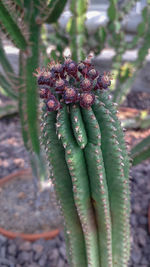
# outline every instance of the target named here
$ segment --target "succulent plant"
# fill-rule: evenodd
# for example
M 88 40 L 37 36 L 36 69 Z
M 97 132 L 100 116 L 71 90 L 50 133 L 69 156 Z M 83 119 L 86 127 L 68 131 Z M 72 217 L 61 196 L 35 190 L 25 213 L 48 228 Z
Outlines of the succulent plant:
M 39 87 L 44 86 L 43 108 L 42 115 L 42 137 L 47 156 L 50 166 L 50 177 L 54 185 L 64 219 L 64 225 L 66 240 L 68 259 L 70 266 L 95 267 L 127 267 L 130 254 L 130 228 L 129 224 L 130 206 L 129 173 L 129 161 L 124 140 L 123 132 L 117 117 L 115 104 L 111 102 L 107 88 L 111 83 L 109 74 L 99 74 L 94 68 L 89 58 L 77 64 L 69 58 L 62 64 L 49 64 L 45 71 L 49 73 L 49 77 L 51 86 L 39 83 L 39 79 L 43 74 L 43 70 L 38 71 L 38 81 Z M 65 82 L 58 94 L 57 90 L 57 82 L 61 79 Z

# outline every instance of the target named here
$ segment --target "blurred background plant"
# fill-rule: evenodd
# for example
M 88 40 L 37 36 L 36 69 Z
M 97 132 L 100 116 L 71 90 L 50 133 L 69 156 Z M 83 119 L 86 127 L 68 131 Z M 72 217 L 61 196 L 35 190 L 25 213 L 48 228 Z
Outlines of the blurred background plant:
M 150 1 L 148 0 L 143 7 L 141 12 L 141 16 L 136 29 L 136 33 L 129 37 L 125 30 L 129 15 L 134 7 L 138 8 L 140 1 L 134 0 L 129 1 L 109 0 L 106 4 L 106 19 L 101 23 L 103 15 L 98 17 L 99 22 L 92 31 L 88 24 L 92 24 L 90 18 L 91 3 L 87 0 L 53 0 L 49 1 L 45 0 L 2 0 L 0 3 L 0 28 L 1 32 L 0 39 L 0 61 L 2 68 L 0 74 L 1 93 L 5 94 L 15 101 L 10 104 L 0 110 L 1 114 L 7 114 L 19 111 L 22 129 L 22 134 L 25 146 L 29 152 L 35 176 L 45 180 L 46 174 L 39 138 L 38 107 L 38 91 L 35 78 L 33 75 L 34 70 L 39 66 L 45 66 L 49 60 L 62 60 L 64 56 L 71 53 L 72 57 L 75 61 L 81 60 L 90 53 L 93 53 L 94 57 L 93 61 L 97 62 L 100 55 L 108 48 L 113 49 L 113 54 L 112 63 L 109 68 L 113 76 L 111 91 L 114 101 L 120 105 L 124 101 L 141 69 L 144 66 L 150 45 Z M 5 46 L 7 38 L 19 49 L 18 73 L 15 72 L 13 67 L 7 57 Z M 150 148 L 145 151 L 149 139 L 147 139 L 131 151 L 134 165 L 138 163 L 142 160 L 150 157 Z M 135 125 L 139 127 L 149 127 L 150 124 L 149 113 L 141 114 L 134 118 L 123 122 L 127 128 Z M 134 49 L 138 50 L 137 56 L 134 61 L 130 61 L 124 58 L 125 53 Z M 136 159 L 138 154 L 138 160 Z

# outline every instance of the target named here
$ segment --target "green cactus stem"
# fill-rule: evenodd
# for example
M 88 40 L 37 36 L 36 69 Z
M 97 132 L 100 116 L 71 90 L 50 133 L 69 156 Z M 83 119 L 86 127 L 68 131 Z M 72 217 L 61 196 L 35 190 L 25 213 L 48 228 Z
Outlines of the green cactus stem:
M 2 24 L 8 33 L 11 37 L 13 42 L 15 43 L 17 47 L 23 50 L 25 50 L 27 47 L 27 42 L 25 38 L 20 29 L 11 16 L 8 11 L 5 7 L 1 0 L 0 5 L 0 20 Z
M 71 106 L 70 110 L 70 114 L 71 118 L 72 126 L 74 134 L 75 137 L 78 144 L 81 148 L 84 148 L 86 146 L 87 142 L 87 137 L 86 132 L 84 126 L 84 125 L 81 114 L 80 109 L 77 105 L 72 105 L 74 106 Z
M 75 207 L 72 189 L 72 184 L 71 179 L 65 158 L 65 152 L 56 132 L 56 112 L 48 113 L 44 107 L 43 114 L 43 140 L 45 149 L 46 149 L 48 161 L 52 162 L 51 163 L 51 178 L 53 183 L 55 187 L 56 194 L 58 198 L 59 204 L 63 214 L 66 231 L 66 235 L 68 246 L 68 252 L 71 266 L 87 266 L 85 250 L 84 238 L 82 230 L 77 212 Z
M 129 177 L 129 167 L 130 167 L 122 130 L 116 114 L 116 107 L 112 102 L 106 90 L 111 83 L 109 73 L 97 74 L 89 58 L 76 65 L 71 59 L 66 60 L 63 64 L 48 64 L 48 70 L 37 70 L 38 83 L 40 88 L 40 95 L 45 104 L 42 118 L 43 122 L 43 141 L 50 166 L 51 175 L 63 214 L 64 215 L 68 258 L 70 266 L 97 267 L 127 267 L 130 254 L 130 228 L 129 224 L 130 206 Z M 74 249 L 80 239 L 81 234 L 81 241 L 82 253 Z M 60 75 L 64 81 L 61 87 L 58 88 L 57 78 L 60 82 Z M 77 219 L 73 221 L 68 218 L 68 211 Z M 73 232 L 77 238 L 75 243 Z M 76 229 L 77 225 L 80 229 L 80 231 Z M 70 236 L 66 235 L 69 230 Z M 66 91 L 70 93 L 69 96 Z

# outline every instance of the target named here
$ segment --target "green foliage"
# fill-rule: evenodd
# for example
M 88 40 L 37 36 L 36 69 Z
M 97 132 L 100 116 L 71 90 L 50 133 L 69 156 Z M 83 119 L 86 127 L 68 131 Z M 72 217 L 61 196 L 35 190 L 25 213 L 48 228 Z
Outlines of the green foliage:
M 7 32 L 10 36 L 12 40 L 16 45 L 19 49 L 25 50 L 27 47 L 27 43 L 24 36 L 23 36 L 21 31 L 17 24 L 15 22 L 5 6 L 1 0 L 0 5 L 0 21 Z
M 142 161 L 150 158 L 150 136 L 147 137 L 140 142 L 135 146 L 133 148 L 131 151 L 131 156 L 133 160 L 133 166 L 138 164 L 142 162 Z
M 57 22 L 58 19 L 62 13 L 64 9 L 67 2 L 67 0 L 51 0 L 48 6 L 47 5 L 48 13 L 48 18 L 46 20 L 47 23 L 53 23 Z
M 38 114 L 38 95 L 36 79 L 33 75 L 33 73 L 39 64 L 40 52 L 39 52 L 41 29 L 41 23 L 47 20 L 49 23 L 56 22 L 63 10 L 67 1 L 68 0 L 50 1 L 28 0 L 24 1 L 20 0 L 11 0 L 9 1 L 0 1 L 0 16 L 1 30 L 14 44 L 20 50 L 19 65 L 19 73 L 15 75 L 13 68 L 7 58 L 2 43 L 0 43 L 0 62 L 3 68 L 4 74 L 0 73 L 1 81 L 0 82 L 2 89 L 6 91 L 7 95 L 17 100 L 18 104 L 22 128 L 22 134 L 25 146 L 32 155 L 32 161 L 38 170 L 33 172 L 38 174 L 41 179 L 46 176 L 40 146 L 39 137 Z
M 83 59 L 84 59 L 85 55 L 84 53 L 85 35 L 86 30 L 85 27 L 86 11 L 87 13 L 88 1 L 86 0 L 71 0 L 70 6 L 70 10 L 72 14 L 72 15 L 67 25 L 67 32 L 69 33 L 70 41 L 70 46 L 73 60 L 77 61 Z

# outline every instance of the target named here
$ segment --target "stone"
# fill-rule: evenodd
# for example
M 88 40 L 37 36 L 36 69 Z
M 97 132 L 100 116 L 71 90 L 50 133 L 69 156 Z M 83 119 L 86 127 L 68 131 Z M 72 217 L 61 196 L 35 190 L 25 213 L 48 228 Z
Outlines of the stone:
M 46 266 L 47 256 L 45 255 L 43 255 L 38 262 L 39 266 L 42 267 Z
M 140 203 L 135 203 L 133 206 L 133 208 L 135 213 L 140 213 L 141 209 L 141 208 L 139 204 Z
M 146 231 L 142 228 L 139 228 L 138 231 L 138 241 L 140 245 L 145 246 L 146 244 L 146 239 L 147 235 Z
M 40 266 L 36 263 L 32 262 L 32 263 L 27 266 L 29 267 L 38 267 Z
M 1 235 L 0 236 L 0 244 L 4 244 L 7 240 L 7 238 L 5 236 Z
M 21 243 L 19 247 L 20 250 L 25 251 L 30 251 L 32 247 L 31 242 L 27 241 L 26 241 L 22 243 Z
M 32 259 L 32 252 L 30 253 L 24 251 L 20 253 L 19 253 L 18 257 L 17 261 L 18 259 L 18 263 L 22 264 L 26 262 L 30 262 Z
M 66 256 L 66 251 L 65 246 L 61 246 L 59 249 L 60 253 L 63 258 Z
M 57 263 L 57 267 L 64 267 L 64 260 L 61 258 L 59 258 Z
M 0 256 L 1 258 L 5 258 L 6 256 L 6 247 L 4 246 L 2 246 L 0 252 Z
M 141 265 L 143 266 L 144 265 L 148 266 L 149 262 L 149 260 L 145 257 L 143 257 L 141 261 Z
M 37 253 L 41 255 L 43 251 L 43 249 L 44 249 L 42 245 L 38 244 L 34 243 L 36 244 L 33 244 L 32 249 Z
M 10 245 L 8 247 L 8 253 L 12 255 L 16 255 L 16 245 L 14 244 Z
M 140 216 L 139 219 L 139 223 L 142 225 L 147 225 L 148 221 L 146 216 Z
M 134 250 L 133 248 L 131 255 L 131 258 L 134 264 L 140 264 L 141 259 L 142 255 L 142 253 L 139 247 L 137 245 L 135 248 L 134 246 Z

